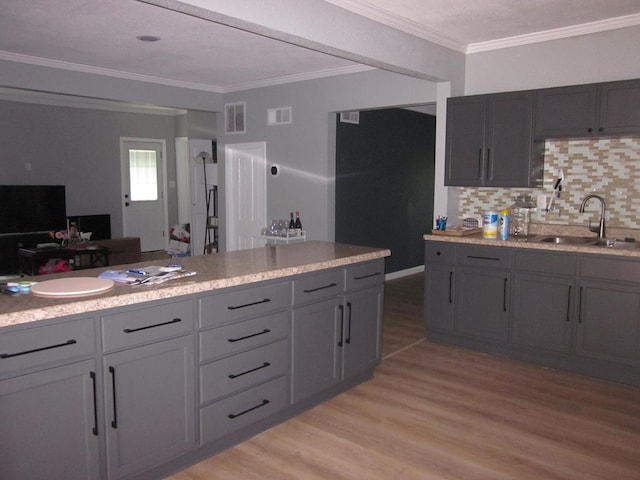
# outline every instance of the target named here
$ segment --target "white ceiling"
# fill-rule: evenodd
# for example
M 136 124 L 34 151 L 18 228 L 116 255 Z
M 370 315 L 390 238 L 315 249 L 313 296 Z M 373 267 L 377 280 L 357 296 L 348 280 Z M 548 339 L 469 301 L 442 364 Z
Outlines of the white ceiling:
M 253 34 L 134 0 L 3 0 L 0 12 L 0 59 L 115 76 L 221 92 L 349 71 L 362 67 L 350 61 Z M 337 6 L 449 48 L 467 53 L 640 24 L 640 0 L 326 0 Z M 152 43 L 141 42 L 135 38 L 140 35 L 158 35 L 162 40 Z

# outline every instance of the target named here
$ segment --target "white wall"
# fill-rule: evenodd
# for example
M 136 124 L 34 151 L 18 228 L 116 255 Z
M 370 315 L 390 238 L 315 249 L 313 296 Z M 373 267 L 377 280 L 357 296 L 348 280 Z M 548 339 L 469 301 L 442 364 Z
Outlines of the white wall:
M 601 82 L 636 78 L 640 78 L 640 55 L 637 50 L 640 43 L 640 26 L 621 29 L 564 39 L 467 55 L 465 74 L 465 95 L 489 93 Z

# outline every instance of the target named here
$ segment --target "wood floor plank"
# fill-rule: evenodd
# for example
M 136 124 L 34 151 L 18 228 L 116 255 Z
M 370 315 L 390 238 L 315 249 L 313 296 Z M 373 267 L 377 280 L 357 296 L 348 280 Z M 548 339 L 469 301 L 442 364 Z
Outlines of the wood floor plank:
M 387 282 L 385 290 L 384 360 L 373 379 L 241 444 L 173 476 L 169 480 L 278 479 L 467 480 L 640 480 L 640 389 L 545 368 L 460 348 L 432 343 L 424 339 L 422 327 L 422 275 Z

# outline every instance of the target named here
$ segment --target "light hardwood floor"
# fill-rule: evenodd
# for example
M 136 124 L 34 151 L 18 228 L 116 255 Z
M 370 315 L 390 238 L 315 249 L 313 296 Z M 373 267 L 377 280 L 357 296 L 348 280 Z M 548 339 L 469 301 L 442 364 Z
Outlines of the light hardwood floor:
M 385 300 L 384 359 L 373 379 L 295 418 L 171 477 L 170 480 L 261 479 L 449 479 L 622 480 L 640 480 L 640 389 L 569 374 L 463 349 L 430 343 L 422 337 L 422 276 L 418 275 L 387 282 Z

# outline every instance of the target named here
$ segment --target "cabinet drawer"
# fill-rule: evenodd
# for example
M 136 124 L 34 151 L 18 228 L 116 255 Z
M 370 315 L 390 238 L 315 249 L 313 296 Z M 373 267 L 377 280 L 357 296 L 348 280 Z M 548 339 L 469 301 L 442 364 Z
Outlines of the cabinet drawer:
M 209 296 L 200 299 L 200 327 L 220 325 L 244 318 L 261 315 L 278 310 L 289 308 L 291 303 L 290 282 L 280 282 L 245 288 Z
M 287 390 L 286 377 L 280 377 L 269 382 L 203 408 L 200 412 L 200 446 L 221 438 L 235 431 L 266 418 L 282 409 L 286 406 Z
M 294 305 L 298 305 L 331 297 L 341 294 L 344 289 L 344 269 L 331 269 L 333 270 L 323 271 L 299 278 L 296 278 L 293 282 L 293 301 Z
M 426 242 L 425 249 L 425 265 L 453 265 L 455 261 L 455 256 L 456 250 L 454 245 L 442 242 Z
M 95 323 L 93 318 L 86 318 L 73 321 L 0 334 L 0 375 L 20 370 L 40 367 L 50 367 L 57 363 L 94 354 L 96 349 L 95 332 Z
M 590 277 L 598 279 L 614 280 L 626 282 L 640 282 L 640 262 L 634 261 L 627 259 L 621 260 L 591 256 L 582 256 L 580 259 L 580 273 L 581 277 Z
M 574 254 L 568 253 L 554 253 L 527 251 L 518 251 L 515 255 L 515 265 L 516 271 L 525 271 L 574 276 L 577 263 L 577 258 Z
M 500 247 L 492 247 L 472 245 L 458 245 L 458 263 L 461 265 L 466 265 L 493 268 L 510 268 L 512 251 L 506 248 Z
M 192 301 L 187 300 L 128 311 L 121 313 L 102 317 L 101 322 L 103 338 L 103 347 L 105 351 L 137 345 L 175 336 L 184 333 L 192 331 L 193 327 L 194 314 Z
M 288 340 L 283 340 L 276 343 L 262 347 L 208 364 L 200 367 L 201 403 L 204 403 L 265 381 L 270 378 L 286 374 L 288 367 Z
M 383 259 L 351 265 L 346 268 L 346 289 L 350 291 L 379 285 L 384 282 L 384 260 Z
M 225 356 L 238 352 L 270 343 L 276 340 L 288 337 L 289 327 L 289 311 L 285 311 L 228 325 L 199 333 L 200 349 L 200 361 L 206 361 Z

